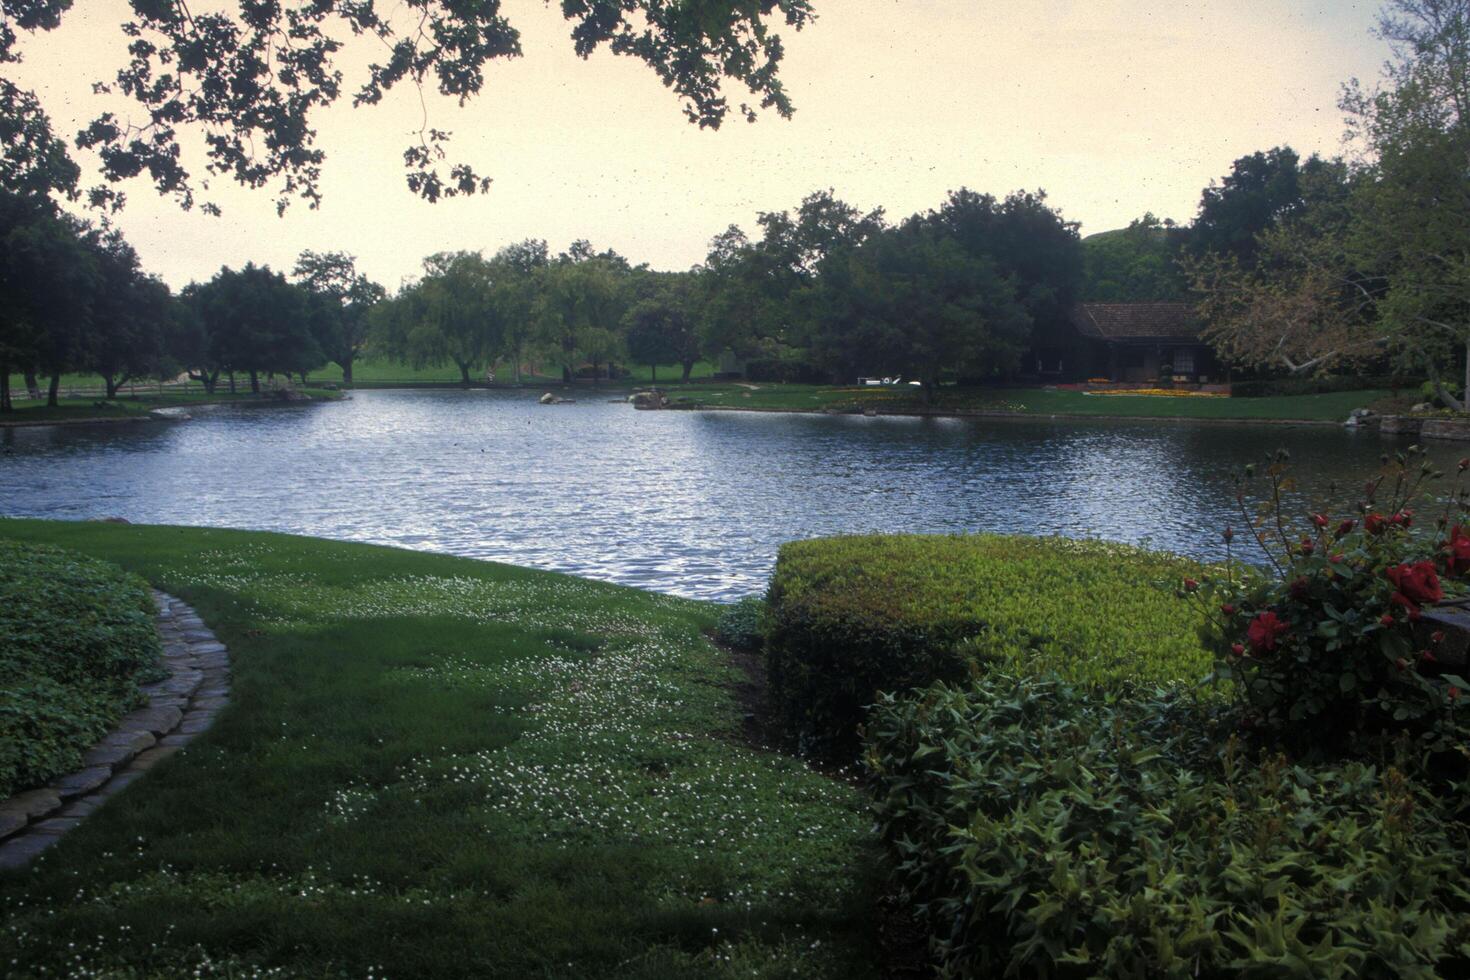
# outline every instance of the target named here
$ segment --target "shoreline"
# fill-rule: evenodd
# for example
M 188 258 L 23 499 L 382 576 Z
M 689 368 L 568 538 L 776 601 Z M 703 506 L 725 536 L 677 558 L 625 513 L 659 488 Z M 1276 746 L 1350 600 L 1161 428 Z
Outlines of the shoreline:
M 817 408 L 797 408 L 699 405 L 695 406 L 671 406 L 659 411 L 756 413 L 870 417 L 947 418 L 988 418 L 1012 420 L 1057 421 L 1160 422 L 1242 425 L 1301 426 L 1343 428 L 1342 423 L 1330 420 L 1254 418 L 1247 417 L 1223 418 L 1188 416 L 1152 416 L 1015 412 L 979 409 L 889 410 L 868 412 L 861 410 L 841 410 Z
M 1088 421 L 1343 428 L 1343 422 L 1333 419 L 1238 417 L 1218 417 L 1183 415 L 1129 415 L 1125 414 L 1021 412 L 998 409 L 934 408 L 871 409 L 816 407 L 782 407 L 698 404 L 683 405 L 674 404 L 656 411 L 721 412 L 911 418 L 987 419 L 1084 422 Z M 88 425 L 171 420 L 152 414 L 158 408 L 190 409 L 218 405 L 288 405 L 305 403 L 243 398 L 229 398 L 173 404 L 154 405 L 135 414 L 41 419 L 35 420 L 0 416 L 0 430 L 61 425 Z M 583 392 L 587 394 L 622 394 L 655 386 L 609 384 L 605 386 L 513 384 L 499 385 L 474 384 L 469 389 L 457 384 L 430 384 L 379 386 L 369 383 L 339 390 L 336 397 L 310 397 L 309 402 L 343 401 L 353 391 L 473 390 L 518 392 L 523 391 L 552 390 Z M 662 389 L 674 396 L 677 388 Z M 22 409 L 13 414 L 20 415 L 28 410 Z
M 220 405 L 234 405 L 264 407 L 298 406 L 318 402 L 335 402 L 345 400 L 345 393 L 339 392 L 336 397 L 310 396 L 304 399 L 288 400 L 240 397 L 171 403 L 153 404 L 129 414 L 39 419 L 29 419 L 14 417 L 35 409 L 17 409 L 6 415 L 0 415 L 0 430 L 63 425 L 88 425 L 145 422 L 179 422 L 191 420 L 187 414 L 189 410 Z M 155 414 L 161 410 L 183 410 L 183 415 L 170 416 Z

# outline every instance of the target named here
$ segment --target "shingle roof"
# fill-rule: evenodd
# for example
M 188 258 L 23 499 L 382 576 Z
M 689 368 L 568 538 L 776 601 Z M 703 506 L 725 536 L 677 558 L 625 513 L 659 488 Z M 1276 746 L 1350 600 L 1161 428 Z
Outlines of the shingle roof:
M 1070 317 L 1073 324 L 1083 336 L 1106 340 L 1147 339 L 1199 340 L 1200 325 L 1191 305 L 1186 303 L 1150 302 L 1146 303 L 1082 303 L 1073 308 Z

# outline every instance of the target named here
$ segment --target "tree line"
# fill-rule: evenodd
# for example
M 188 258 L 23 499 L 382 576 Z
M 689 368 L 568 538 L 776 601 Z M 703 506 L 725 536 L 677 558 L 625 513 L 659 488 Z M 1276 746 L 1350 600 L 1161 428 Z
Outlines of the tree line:
M 789 210 L 760 213 L 753 233 L 733 225 L 713 237 L 705 261 L 685 271 L 656 271 L 581 240 L 555 255 L 543 240 L 527 239 L 492 252 L 444 252 L 425 258 L 422 274 L 391 294 L 359 273 L 348 254 L 304 252 L 289 275 L 248 264 L 170 295 L 115 229 L 70 218 L 30 184 L 0 177 L 0 408 L 10 406 L 9 376 L 48 377 L 52 402 L 63 371 L 94 371 L 113 394 L 128 378 L 188 372 L 211 389 L 245 375 L 257 391 L 261 374 L 301 374 L 335 361 L 348 381 L 365 350 L 418 367 L 453 364 L 466 384 L 497 365 L 516 381 L 527 363 L 557 365 L 563 378 L 612 376 L 619 364 L 679 365 L 686 381 L 695 362 L 733 353 L 753 376 L 774 380 L 843 380 L 866 374 L 901 375 L 920 381 L 926 397 L 942 379 L 991 379 L 1010 375 L 1037 330 L 1062 321 L 1075 301 L 1178 301 L 1195 303 L 1208 339 L 1226 362 L 1253 372 L 1303 374 L 1376 368 L 1424 377 L 1444 404 L 1463 409 L 1470 379 L 1470 142 L 1470 0 L 1390 0 L 1378 29 L 1395 53 L 1377 87 L 1348 83 L 1340 97 L 1360 153 L 1352 158 L 1303 157 L 1285 146 L 1243 156 L 1202 192 L 1197 215 L 1185 226 L 1145 216 L 1124 229 L 1084 239 L 1039 190 L 998 197 L 961 188 L 930 209 L 895 222 L 818 190 Z

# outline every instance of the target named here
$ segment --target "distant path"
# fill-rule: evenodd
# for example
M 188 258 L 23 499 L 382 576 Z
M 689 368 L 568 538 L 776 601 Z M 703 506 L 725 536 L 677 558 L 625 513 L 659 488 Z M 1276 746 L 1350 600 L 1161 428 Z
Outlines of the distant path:
M 170 678 L 143 687 L 150 704 L 121 718 L 113 730 L 83 755 L 83 769 L 52 780 L 46 787 L 27 791 L 0 802 L 0 870 L 21 869 L 120 790 L 124 789 L 159 761 L 173 754 L 212 724 L 218 711 L 228 703 L 229 681 L 228 652 L 190 606 L 155 589 L 156 621 Z

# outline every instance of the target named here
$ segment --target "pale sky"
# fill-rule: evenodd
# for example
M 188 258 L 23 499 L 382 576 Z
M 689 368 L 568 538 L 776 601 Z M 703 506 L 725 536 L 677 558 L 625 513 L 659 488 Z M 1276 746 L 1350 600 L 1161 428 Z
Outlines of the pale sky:
M 526 237 L 546 238 L 555 252 L 579 237 L 660 269 L 683 269 L 703 260 L 710 237 L 734 222 L 753 232 L 758 211 L 792 209 L 806 194 L 825 187 L 862 209 L 882 206 L 894 219 L 939 205 L 947 191 L 962 186 L 997 194 L 1039 187 L 1085 234 L 1119 227 L 1147 211 L 1183 222 L 1193 217 L 1201 189 L 1241 155 L 1287 142 L 1302 152 L 1341 153 L 1340 84 L 1351 76 L 1374 79 L 1387 50 L 1368 34 L 1379 4 L 1352 0 L 1009 0 L 816 0 L 818 20 L 800 33 L 784 32 L 787 51 L 781 74 L 798 111 L 789 122 L 768 114 L 752 125 L 732 117 L 719 132 L 701 131 L 685 121 L 676 98 L 642 64 L 604 53 L 585 63 L 572 54 L 566 22 L 542 0 L 506 0 L 501 11 L 521 30 L 524 58 L 490 65 L 485 93 L 462 110 L 445 100 L 430 105 L 431 125 L 454 132 L 451 156 L 496 179 L 488 195 L 428 205 L 404 186 L 401 155 L 419 121 L 418 97 L 408 88 L 377 107 L 353 110 L 347 97 L 316 121 L 326 155 L 321 210 L 296 205 L 277 219 L 271 195 L 216 181 L 210 197 L 225 209 L 221 219 L 183 211 L 139 180 L 124 186 L 130 203 L 118 222 L 150 269 L 176 287 L 251 260 L 288 271 L 301 249 L 352 251 L 361 269 L 390 288 L 419 271 L 422 256 L 445 249 L 493 249 Z M 7 70 L 19 83 L 36 89 L 58 132 L 71 136 L 107 103 L 90 90 L 125 62 L 122 0 L 86 0 L 51 34 L 22 38 L 26 63 Z M 358 46 L 343 67 L 370 53 Z

